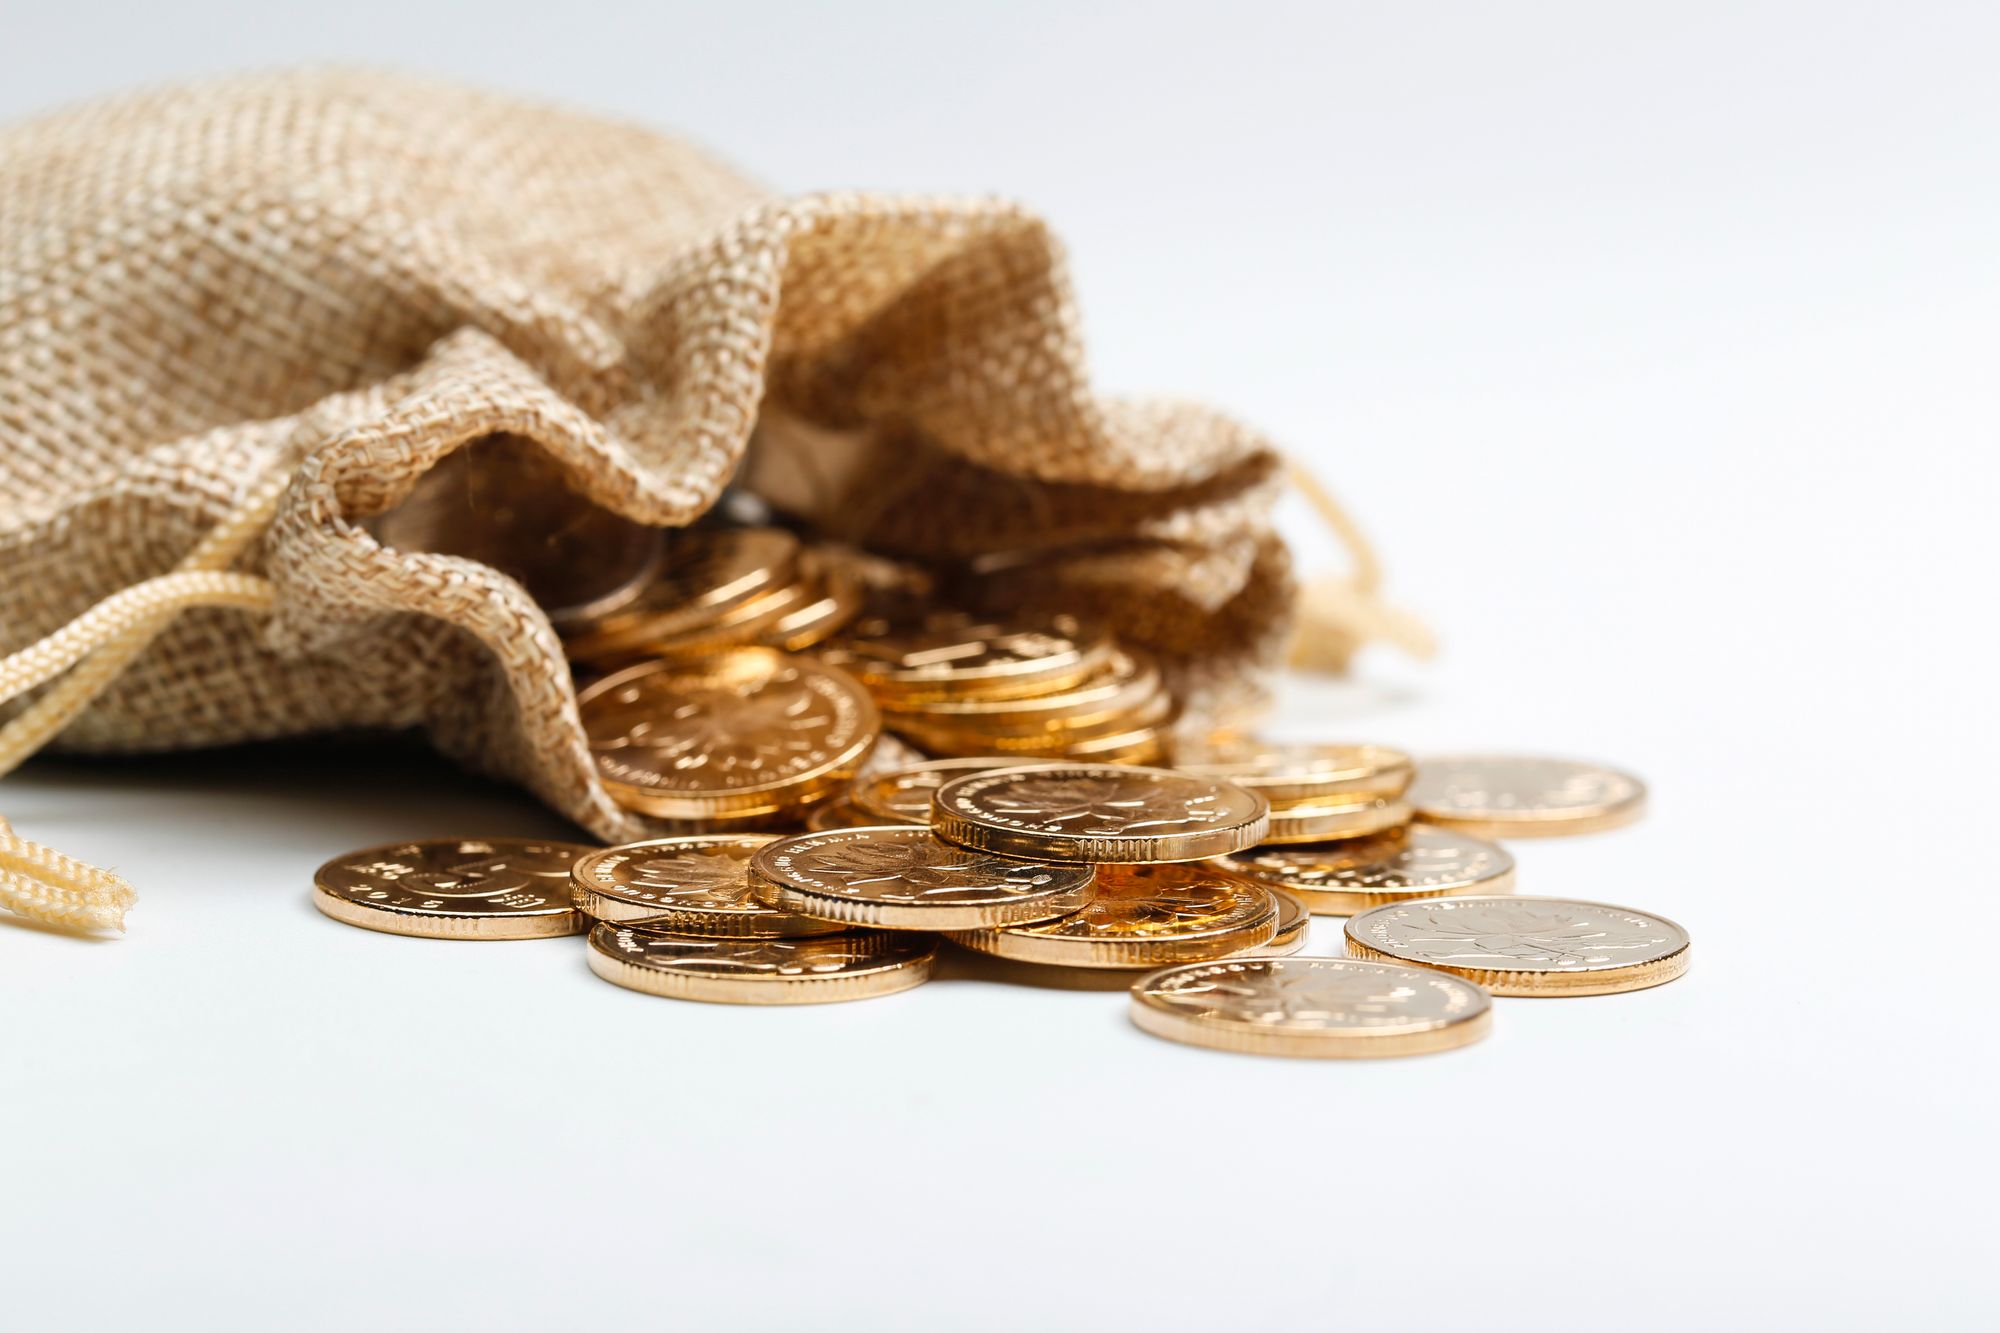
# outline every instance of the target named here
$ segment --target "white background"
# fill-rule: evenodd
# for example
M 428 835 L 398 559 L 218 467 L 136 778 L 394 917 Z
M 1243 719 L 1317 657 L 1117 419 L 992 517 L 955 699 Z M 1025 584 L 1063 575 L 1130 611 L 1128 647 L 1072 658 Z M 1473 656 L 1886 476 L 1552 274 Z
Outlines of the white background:
M 126 763 L 39 762 L 0 785 L 0 805 L 25 834 L 127 872 L 143 894 L 126 938 L 94 943 L 0 922 L 0 1323 L 10 1327 L 1056 1327 L 1992 1327 L 1995 1079 L 1992 634 L 1996 334 L 2000 336 L 2000 23 L 1989 5 L 871 5 L 298 4 L 125 6 L 8 3 L 0 29 L 0 112 L 11 117 L 138 81 L 313 57 L 389 61 L 602 107 L 696 135 L 780 188 L 996 189 L 1038 205 L 1069 240 L 1101 383 L 1213 397 L 1270 430 L 1335 485 L 1383 548 L 1396 596 L 1438 626 L 1447 651 L 1432 667 L 1372 653 L 1350 684 L 1293 686 L 1281 721 L 1290 734 L 1601 756 L 1652 781 L 1653 817 L 1633 831 L 1519 846 L 1523 891 L 1604 898 L 1677 917 L 1696 938 L 1694 971 L 1662 990 L 1598 999 L 1500 1002 L 1492 1039 L 1460 1053 L 1396 1062 L 1323 1064 L 1224 1056 L 1151 1040 L 1127 1026 L 1123 998 L 952 979 L 879 1003 L 765 1012 L 651 1000 L 595 981 L 575 940 L 478 947 L 384 937 L 326 922 L 308 904 L 310 870 L 331 853 L 404 836 L 560 830 L 529 804 L 407 750 L 317 748 Z M 1302 510 L 1289 516 L 1308 564 L 1332 559 Z

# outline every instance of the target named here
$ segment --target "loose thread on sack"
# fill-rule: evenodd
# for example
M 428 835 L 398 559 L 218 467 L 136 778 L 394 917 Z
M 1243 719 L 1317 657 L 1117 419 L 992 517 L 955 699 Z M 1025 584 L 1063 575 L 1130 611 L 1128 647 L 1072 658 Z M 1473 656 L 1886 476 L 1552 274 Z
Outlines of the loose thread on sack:
M 275 589 L 268 579 L 225 569 L 268 527 L 286 483 L 283 473 L 274 473 L 255 486 L 195 547 L 172 572 L 119 591 L 38 642 L 0 660 L 0 704 L 53 679 L 57 682 L 38 700 L 0 729 L 0 776 L 12 771 L 80 715 L 185 609 L 219 606 L 266 613 L 275 603 Z M 124 879 L 19 837 L 0 819 L 0 906 L 26 917 L 67 929 L 123 929 L 123 915 L 137 899 Z

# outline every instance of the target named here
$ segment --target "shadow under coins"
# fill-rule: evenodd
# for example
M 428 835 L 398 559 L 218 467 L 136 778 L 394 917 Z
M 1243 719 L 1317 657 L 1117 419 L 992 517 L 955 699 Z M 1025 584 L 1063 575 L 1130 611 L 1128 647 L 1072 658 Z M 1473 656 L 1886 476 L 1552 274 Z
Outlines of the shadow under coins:
M 945 941 L 940 944 L 931 982 L 977 981 L 1052 990 L 1103 992 L 1124 992 L 1143 971 L 1074 968 L 1017 962 L 971 951 Z

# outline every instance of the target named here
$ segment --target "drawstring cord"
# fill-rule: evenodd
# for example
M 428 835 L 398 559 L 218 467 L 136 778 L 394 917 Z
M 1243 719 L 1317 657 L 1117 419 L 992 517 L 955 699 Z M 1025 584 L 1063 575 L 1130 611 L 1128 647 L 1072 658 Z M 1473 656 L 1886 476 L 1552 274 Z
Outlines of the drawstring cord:
M 1289 664 L 1301 669 L 1335 674 L 1346 669 L 1355 651 L 1367 641 L 1388 641 L 1416 658 L 1428 658 L 1436 653 L 1436 638 L 1419 618 L 1387 604 L 1380 595 L 1381 566 L 1372 546 L 1330 490 L 1296 459 L 1287 461 L 1290 480 L 1347 551 L 1353 567 L 1347 575 L 1327 575 L 1301 583 L 1297 596 L 1294 636 L 1288 654 Z
M 275 588 L 267 579 L 226 569 L 269 526 L 287 480 L 281 471 L 260 482 L 172 571 L 115 593 L 46 638 L 0 660 L 0 704 L 55 679 L 57 684 L 0 730 L 0 776 L 12 771 L 62 730 L 95 699 L 184 611 L 196 607 L 223 607 L 267 613 L 275 604 Z M 19 837 L 0 818 L 0 906 L 34 920 L 72 930 L 123 929 L 123 915 L 137 897 L 124 879 Z

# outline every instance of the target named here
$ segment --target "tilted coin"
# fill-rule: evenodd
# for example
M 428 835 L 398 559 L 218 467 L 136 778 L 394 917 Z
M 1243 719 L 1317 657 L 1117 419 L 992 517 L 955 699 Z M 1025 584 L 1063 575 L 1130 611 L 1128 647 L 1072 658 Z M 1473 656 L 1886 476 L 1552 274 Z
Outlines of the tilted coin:
M 1089 866 L 1036 864 L 965 849 L 937 840 L 927 827 L 894 825 L 810 833 L 781 839 L 760 849 L 752 859 L 751 872 L 767 902 L 783 910 L 850 924 L 909 930 L 960 930 L 1047 920 L 1076 911 L 1091 900 L 1094 871 Z
M 1296 894 L 1314 913 L 1343 916 L 1397 901 L 1465 894 L 1491 895 L 1511 892 L 1515 876 L 1515 859 L 1500 846 L 1445 828 L 1414 824 L 1398 832 L 1313 846 L 1259 847 L 1218 859 L 1220 864 L 1255 881 Z
M 854 804 L 884 821 L 928 824 L 931 816 L 933 793 L 947 781 L 960 776 L 1018 764 L 1019 760 L 1002 756 L 972 756 L 929 760 L 911 766 L 858 779 L 850 796 Z
M 1307 942 L 1312 916 L 1304 903 L 1292 894 L 1266 884 L 1278 904 L 1278 914 L 1275 933 L 1267 943 L 1242 951 L 1241 957 L 1273 957 L 1286 956 L 1300 952 Z
M 733 939 L 679 935 L 644 927 L 600 923 L 589 934 L 588 963 L 597 976 L 626 988 L 664 997 L 734 1004 L 801 1004 L 843 1001 L 887 995 L 916 986 L 930 977 L 936 949 L 930 937 L 886 932 L 847 931 L 804 939 Z
M 911 716 L 940 730 L 956 728 L 968 734 L 1031 737 L 1113 725 L 1160 721 L 1170 709 L 1171 699 L 1151 658 L 1132 650 L 1114 647 L 1089 677 L 1067 689 L 1024 697 L 996 699 L 974 698 L 934 700 L 906 705 Z
M 1642 814 L 1647 790 L 1637 778 L 1603 766 L 1558 759 L 1497 755 L 1473 755 L 1423 759 L 1407 796 L 1420 819 L 1484 837 L 1515 837 L 1583 833 L 1613 828 L 1632 822 Z
M 664 568 L 631 602 L 578 627 L 564 643 L 569 656 L 581 660 L 616 659 L 644 651 L 646 644 L 699 630 L 757 597 L 794 581 L 799 542 L 791 533 L 775 528 L 698 529 L 675 535 L 663 559 Z
M 887 625 L 864 620 L 839 644 L 823 651 L 826 658 L 852 672 L 883 699 L 908 703 L 927 699 L 1016 697 L 1064 688 L 1085 679 L 1112 650 L 1108 637 L 1065 616 L 983 619 L 955 611 L 937 611 L 910 625 Z
M 1408 802 L 1374 798 L 1351 803 L 1320 805 L 1296 805 L 1272 810 L 1269 829 L 1264 840 L 1267 844 L 1314 843 L 1369 836 L 1402 827 L 1410 822 L 1413 811 Z
M 770 835 L 741 834 L 673 837 L 601 849 L 579 857 L 570 873 L 577 909 L 597 920 L 623 924 L 643 924 L 671 933 L 739 938 L 813 936 L 839 930 L 839 925 L 769 908 L 752 894 L 748 867 L 753 854 L 772 839 Z
M 1041 764 L 958 777 L 937 790 L 933 798 L 933 829 L 950 841 L 1003 855 L 1082 862 L 1137 863 L 1192 861 L 1236 851 L 1263 841 L 1270 822 L 1265 799 L 1220 780 L 1191 777 L 1163 769 L 1090 764 Z
M 1440 898 L 1389 904 L 1352 917 L 1345 927 L 1350 951 L 1360 956 L 1439 969 L 1476 982 L 1498 995 L 1525 996 L 1602 994 L 1657 986 L 1681 976 L 1689 964 L 1689 939 L 1682 927 L 1664 918 L 1597 902 L 1539 897 Z
M 1414 762 L 1406 752 L 1379 745 L 1335 744 L 1285 744 L 1233 739 L 1203 745 L 1196 755 L 1179 755 L 1175 766 L 1182 772 L 1225 779 L 1265 796 L 1274 808 L 1295 803 L 1336 804 L 1359 798 L 1397 798 L 1406 790 L 1414 774 Z
M 845 627 L 861 611 L 865 593 L 859 579 L 846 565 L 828 559 L 822 550 L 815 548 L 804 553 L 800 559 L 812 593 L 811 599 L 760 627 L 758 637 L 762 644 L 797 652 L 815 646 Z
M 1215 1049 L 1269 1055 L 1332 1058 L 1401 1056 L 1434 1052 L 1466 1045 L 1488 1034 L 1492 1011 L 1487 993 L 1478 986 L 1441 973 L 1397 965 L 1340 958 L 1292 957 L 1261 959 L 1233 959 L 1168 968 L 1140 979 L 1131 989 L 1133 1022 L 1152 1035 Z
M 1221 957 L 1268 943 L 1277 929 L 1278 903 L 1269 890 L 1208 865 L 1099 865 L 1096 894 L 1089 905 L 1069 916 L 1039 924 L 956 933 L 950 938 L 965 947 L 1020 962 L 1095 968 L 1152 968 L 1172 963 Z
M 819 798 L 849 780 L 877 736 L 877 713 L 864 691 L 846 675 L 813 661 L 761 647 L 735 649 L 700 659 L 644 663 L 600 680 L 580 694 L 578 704 L 589 745 L 608 790 L 621 805 L 668 819 L 705 820 L 773 814 Z
M 1046 732 L 1023 735 L 998 734 L 952 727 L 939 728 L 903 714 L 889 722 L 902 736 L 937 755 L 974 755 L 989 752 L 1011 756 L 1014 763 L 1027 763 L 1042 759 L 1070 759 L 1082 762 L 1134 764 L 1156 762 L 1165 751 L 1165 733 L 1162 724 L 1172 719 L 1173 700 L 1162 693 L 1157 710 L 1148 710 L 1148 716 L 1117 720 L 1108 725 L 1061 732 Z
M 574 934 L 586 924 L 571 902 L 571 863 L 593 849 L 583 844 L 513 838 L 420 840 L 365 849 L 332 859 L 315 871 L 314 904 L 322 913 L 348 924 L 388 933 L 448 939 L 525 939 Z

